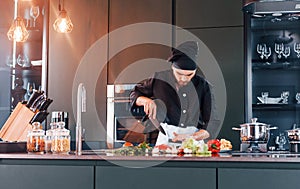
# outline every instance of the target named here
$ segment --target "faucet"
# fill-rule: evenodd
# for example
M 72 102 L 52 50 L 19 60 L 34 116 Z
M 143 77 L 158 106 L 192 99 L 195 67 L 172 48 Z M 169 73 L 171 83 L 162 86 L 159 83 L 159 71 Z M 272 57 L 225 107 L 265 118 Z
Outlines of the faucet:
M 81 114 L 82 112 L 86 112 L 86 90 L 83 84 L 84 83 L 80 83 L 78 87 L 77 96 L 77 113 L 76 130 L 76 153 L 77 155 L 81 155 L 82 153 L 82 131 L 81 118 Z

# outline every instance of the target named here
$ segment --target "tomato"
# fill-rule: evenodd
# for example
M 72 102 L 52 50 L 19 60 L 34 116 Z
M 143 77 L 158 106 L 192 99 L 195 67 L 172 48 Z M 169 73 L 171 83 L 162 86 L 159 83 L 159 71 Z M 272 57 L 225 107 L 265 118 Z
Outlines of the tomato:
M 220 142 L 218 139 L 211 139 L 213 140 L 209 140 L 207 143 L 208 146 L 208 150 L 212 152 L 213 153 L 218 153 L 220 150 L 221 143 Z
M 131 142 L 127 142 L 127 140 L 123 145 L 123 147 L 129 147 L 134 146 Z
M 171 149 L 171 147 L 165 144 L 162 144 L 155 146 L 155 148 L 159 148 L 158 149 L 163 151 L 169 149 Z

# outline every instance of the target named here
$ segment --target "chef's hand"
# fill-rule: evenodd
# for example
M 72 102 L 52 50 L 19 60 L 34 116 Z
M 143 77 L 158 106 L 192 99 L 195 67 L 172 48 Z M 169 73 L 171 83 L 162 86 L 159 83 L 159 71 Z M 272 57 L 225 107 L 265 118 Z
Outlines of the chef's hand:
M 209 138 L 210 135 L 209 132 L 203 129 L 200 129 L 200 130 L 196 132 L 192 135 L 195 140 L 203 140 Z
M 186 139 L 186 138 L 190 138 L 191 137 L 196 140 L 203 140 L 207 138 L 209 138 L 210 135 L 208 131 L 202 129 L 196 132 L 191 135 L 189 134 L 177 134 L 176 132 L 172 133 L 174 134 L 174 138 L 171 140 L 174 142 L 182 141 Z
M 136 103 L 139 106 L 144 106 L 144 111 L 149 117 L 150 118 L 156 119 L 156 115 L 157 107 L 155 103 L 152 99 L 151 99 L 147 97 L 141 96 L 137 98 Z
M 185 139 L 190 137 L 192 135 L 188 134 L 178 134 L 175 132 L 173 132 L 174 137 L 172 139 L 173 142 L 177 142 L 185 140 Z

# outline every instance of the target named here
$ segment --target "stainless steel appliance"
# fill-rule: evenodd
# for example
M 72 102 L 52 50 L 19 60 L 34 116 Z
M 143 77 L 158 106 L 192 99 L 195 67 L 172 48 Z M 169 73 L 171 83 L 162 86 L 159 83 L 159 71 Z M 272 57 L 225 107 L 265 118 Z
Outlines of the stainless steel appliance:
M 107 144 L 108 148 L 111 148 L 119 146 L 124 142 L 125 142 L 125 137 L 127 142 L 130 134 L 130 142 L 134 142 L 138 143 L 144 141 L 151 143 L 153 137 L 154 139 L 155 137 L 153 133 L 143 133 L 143 125 L 141 125 L 141 121 L 144 115 L 143 107 L 138 107 L 131 109 L 130 104 L 131 100 L 130 97 L 130 93 L 133 88 L 136 84 L 119 84 L 115 85 L 108 85 L 107 88 Z
M 270 130 L 275 129 L 277 129 L 277 127 L 270 127 L 270 125 L 263 123 L 261 123 L 257 122 L 257 118 L 253 118 L 252 120 L 251 118 L 251 123 L 245 123 L 240 125 L 240 128 L 233 128 L 231 129 L 240 131 L 240 136 L 241 144 L 240 149 L 241 147 L 241 151 L 252 152 L 266 152 L 267 150 L 267 144 L 269 140 L 270 132 Z

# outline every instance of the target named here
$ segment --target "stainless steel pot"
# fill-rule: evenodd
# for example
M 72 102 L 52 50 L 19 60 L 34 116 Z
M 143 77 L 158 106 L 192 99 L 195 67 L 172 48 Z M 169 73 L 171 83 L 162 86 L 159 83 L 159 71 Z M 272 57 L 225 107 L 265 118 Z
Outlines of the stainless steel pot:
M 277 129 L 277 127 L 270 127 L 270 125 L 269 124 L 261 123 L 257 122 L 257 118 L 253 118 L 252 120 L 251 118 L 251 123 L 247 123 L 243 124 L 240 125 L 240 128 L 236 128 L 234 127 L 231 129 L 240 131 L 240 139 L 242 143 L 249 143 L 253 142 L 258 143 L 267 143 L 269 139 L 270 131 L 270 130 L 275 129 Z

